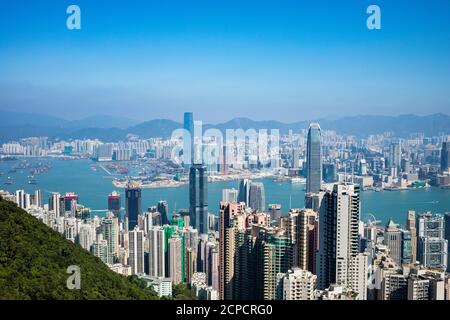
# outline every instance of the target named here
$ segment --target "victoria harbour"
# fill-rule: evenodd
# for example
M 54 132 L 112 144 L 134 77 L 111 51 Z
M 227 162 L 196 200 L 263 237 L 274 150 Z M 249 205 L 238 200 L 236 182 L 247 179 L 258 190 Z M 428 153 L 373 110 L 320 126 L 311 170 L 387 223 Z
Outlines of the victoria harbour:
M 112 179 L 123 176 L 109 174 L 99 167 L 97 163 L 88 159 L 38 158 L 26 160 L 32 165 L 40 162 L 51 163 L 52 167 L 49 171 L 39 176 L 36 186 L 27 183 L 28 171 L 24 169 L 19 169 L 14 173 L 7 173 L 15 162 L 0 162 L 0 168 L 2 183 L 10 176 L 14 182 L 10 185 L 2 185 L 0 188 L 12 192 L 21 188 L 30 193 L 39 188 L 47 198 L 54 192 L 64 193 L 70 191 L 79 195 L 81 203 L 92 210 L 91 215 L 104 215 L 107 207 L 107 195 L 115 190 L 122 194 L 122 203 L 124 203 L 123 191 L 116 189 L 112 183 Z M 365 221 L 374 217 L 384 223 L 392 219 L 401 225 L 405 221 L 408 209 L 420 212 L 444 213 L 450 211 L 450 190 L 433 187 L 425 189 L 413 189 L 398 191 L 384 191 L 380 192 L 368 191 L 361 192 L 361 219 Z M 281 204 L 281 212 L 286 215 L 290 208 L 304 208 L 305 185 L 286 182 L 278 182 L 268 178 L 259 180 L 264 184 L 266 192 L 266 208 L 271 204 Z M 167 200 L 170 214 L 175 210 L 189 208 L 188 189 L 188 184 L 177 187 L 142 189 L 142 204 L 144 209 L 156 205 L 159 200 Z M 208 188 L 209 209 L 211 213 L 218 214 L 219 208 L 217 204 L 221 201 L 223 189 L 238 188 L 239 181 L 211 182 Z

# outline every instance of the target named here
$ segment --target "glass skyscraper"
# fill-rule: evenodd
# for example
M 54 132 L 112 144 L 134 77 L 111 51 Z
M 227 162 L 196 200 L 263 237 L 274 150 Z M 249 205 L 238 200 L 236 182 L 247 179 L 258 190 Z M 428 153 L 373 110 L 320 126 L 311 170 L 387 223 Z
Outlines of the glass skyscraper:
M 184 115 L 184 129 L 188 131 L 189 133 L 188 135 L 186 131 L 186 135 L 183 138 L 183 154 L 185 155 L 184 160 L 185 169 L 188 170 L 191 164 L 193 164 L 194 160 L 194 124 L 193 113 L 191 112 L 185 112 Z
M 321 185 L 322 177 L 322 163 L 321 140 L 321 129 L 318 123 L 312 123 L 309 128 L 308 134 L 307 145 L 307 159 L 306 170 L 307 176 L 306 189 L 306 193 L 319 193 Z
M 138 187 L 128 186 L 125 192 L 126 194 L 126 217 L 128 221 L 128 230 L 133 230 L 138 223 L 138 216 L 141 211 L 141 189 Z
M 206 166 L 199 164 L 193 164 L 190 169 L 189 181 L 190 217 L 193 226 L 198 230 L 199 234 L 208 234 L 208 214 L 207 191 L 207 170 Z

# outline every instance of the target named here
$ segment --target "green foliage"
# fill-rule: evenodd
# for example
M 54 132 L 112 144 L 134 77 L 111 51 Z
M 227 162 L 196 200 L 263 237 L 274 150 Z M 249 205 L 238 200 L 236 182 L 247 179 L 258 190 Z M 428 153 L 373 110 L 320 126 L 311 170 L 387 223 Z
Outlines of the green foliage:
M 112 271 L 98 258 L 92 255 L 81 247 L 65 239 L 60 235 L 35 218 L 19 208 L 14 204 L 0 199 L 0 299 L 16 299 L 20 300 L 37 299 L 58 299 L 62 300 L 95 299 L 135 300 L 158 299 L 157 294 L 136 277 L 125 277 Z M 65 284 L 69 276 L 66 271 L 70 265 L 78 265 L 81 270 L 81 290 L 69 290 Z
M 188 287 L 184 284 L 180 284 L 173 286 L 172 291 L 172 293 L 173 299 L 178 300 L 196 300 L 196 297 L 193 291 L 187 288 Z

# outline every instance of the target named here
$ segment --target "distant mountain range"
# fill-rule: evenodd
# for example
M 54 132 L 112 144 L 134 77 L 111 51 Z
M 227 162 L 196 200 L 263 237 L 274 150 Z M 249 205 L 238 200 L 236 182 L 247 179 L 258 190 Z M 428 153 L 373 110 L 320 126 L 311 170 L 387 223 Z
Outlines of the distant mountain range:
M 71 121 L 46 115 L 20 113 L 0 110 L 0 142 L 8 141 L 31 136 L 47 136 L 51 138 L 71 139 L 96 138 L 106 141 L 115 141 L 124 140 L 128 134 L 135 134 L 142 138 L 161 137 L 169 137 L 174 129 L 182 128 L 182 124 L 175 121 L 164 119 L 156 119 L 139 123 L 129 119 L 102 115 L 98 115 L 75 121 Z M 408 115 L 390 116 L 380 116 L 362 115 L 350 117 L 344 117 L 336 120 L 322 119 L 316 119 L 291 123 L 284 123 L 276 121 L 257 121 L 246 118 L 235 118 L 227 122 L 216 124 L 204 124 L 204 130 L 211 128 L 216 128 L 222 131 L 229 129 L 279 129 L 282 135 L 291 130 L 298 132 L 302 129 L 307 129 L 310 122 L 317 121 L 323 130 L 333 130 L 341 134 L 347 134 L 359 137 L 365 137 L 371 134 L 377 134 L 385 132 L 392 132 L 399 137 L 406 137 L 413 133 L 423 133 L 429 136 L 443 133 L 450 134 L 450 116 L 445 114 L 435 114 L 427 116 Z

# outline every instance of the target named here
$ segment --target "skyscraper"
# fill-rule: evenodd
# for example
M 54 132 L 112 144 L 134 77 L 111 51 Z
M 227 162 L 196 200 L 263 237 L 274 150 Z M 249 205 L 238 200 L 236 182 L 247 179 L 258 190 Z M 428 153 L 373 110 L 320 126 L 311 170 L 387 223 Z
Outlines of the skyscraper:
M 242 179 L 244 180 L 241 180 L 239 185 L 238 202 L 244 202 L 247 206 L 249 205 L 249 201 L 250 187 L 251 181 L 247 179 Z
M 281 217 L 281 205 L 279 204 L 269 204 L 269 211 L 271 220 L 273 223 L 273 225 L 278 225 Z
M 121 209 L 121 196 L 119 192 L 113 191 L 112 193 L 108 195 L 108 211 L 110 211 L 117 217 L 118 217 Z
M 447 240 L 447 244 L 450 243 L 450 212 L 448 212 L 444 215 L 445 233 L 445 239 Z M 450 272 L 450 256 L 448 253 L 447 258 L 447 272 Z
M 249 199 L 249 203 L 247 205 L 257 212 L 264 212 L 265 210 L 265 195 L 264 186 L 262 182 L 252 182 L 250 185 Z
M 238 200 L 238 192 L 236 189 L 232 188 L 233 189 L 223 189 L 222 194 L 222 202 L 236 203 Z
M 144 232 L 136 228 L 135 230 L 129 231 L 129 264 L 131 268 L 131 272 L 133 275 L 140 274 L 144 273 Z
M 165 232 L 164 228 L 159 226 L 155 226 L 150 229 L 149 234 L 149 275 L 153 277 L 166 277 L 165 270 L 166 269 L 165 262 L 165 250 L 166 252 L 165 243 Z
M 306 170 L 307 178 L 306 189 L 306 193 L 319 193 L 321 185 L 322 177 L 322 162 L 321 139 L 321 131 L 320 127 L 318 123 L 311 123 L 309 129 L 308 133 L 307 146 L 307 157 Z
M 418 219 L 418 260 L 426 267 L 446 270 L 448 258 L 448 242 L 445 238 L 444 217 L 440 215 L 434 215 L 426 213 L 427 214 L 421 214 Z
M 450 171 L 450 142 L 447 141 L 442 143 L 441 156 L 441 172 L 443 172 Z
M 295 267 L 290 270 L 284 274 L 278 274 L 279 287 L 280 286 L 277 296 L 278 300 L 314 300 L 314 292 L 317 279 L 317 276 L 308 271 Z
M 360 271 L 363 263 L 368 260 L 358 256 L 359 250 L 359 231 L 360 209 L 360 190 L 358 185 L 348 184 L 335 184 L 332 190 L 327 190 L 324 195 L 320 209 L 319 226 L 319 251 L 317 257 L 317 265 L 318 289 L 324 289 L 330 286 L 330 284 L 336 284 L 351 287 L 356 285 L 355 290 L 361 290 L 359 285 L 364 282 L 363 279 L 359 279 L 357 275 L 363 275 Z
M 161 215 L 162 225 L 169 224 L 168 211 L 168 206 L 167 201 L 159 201 L 157 206 L 157 210 Z
M 411 254 L 412 263 L 415 263 L 417 260 L 417 238 L 416 219 L 416 215 L 415 211 L 411 210 L 408 211 L 407 226 L 407 230 L 410 232 L 411 236 L 411 246 L 412 256 Z
M 105 240 L 107 241 L 108 247 L 108 262 L 109 264 L 113 264 L 116 256 L 117 247 L 118 243 L 118 231 L 114 222 L 113 219 L 103 219 L 102 222 L 101 227 L 101 231 Z
M 401 149 L 401 143 L 398 139 L 398 141 L 393 141 L 390 146 L 389 157 L 389 167 L 391 168 L 395 168 L 400 171 L 401 165 L 401 154 L 402 156 Z
M 198 230 L 200 234 L 208 234 L 208 212 L 207 189 L 208 180 L 207 179 L 207 169 L 205 166 L 198 164 L 193 164 L 190 169 L 189 182 L 190 218 L 194 227 Z
M 401 266 L 402 260 L 402 232 L 393 221 L 391 218 L 386 228 L 385 235 L 384 239 L 385 243 L 389 249 L 389 255 L 394 261 L 398 266 Z
M 172 280 L 173 284 L 177 284 L 181 283 L 184 279 L 183 278 L 184 268 L 182 256 L 183 252 L 182 247 L 182 239 L 178 235 L 174 235 L 174 236 L 168 239 L 168 264 L 169 276 Z
M 128 230 L 133 230 L 138 224 L 138 216 L 141 212 L 141 189 L 136 185 L 129 183 L 125 191 L 126 197 L 126 217 L 128 221 Z

